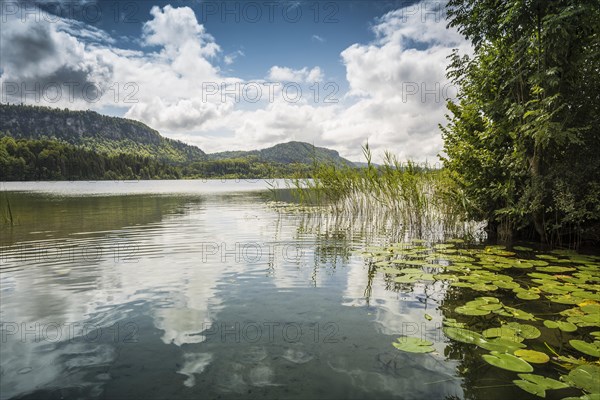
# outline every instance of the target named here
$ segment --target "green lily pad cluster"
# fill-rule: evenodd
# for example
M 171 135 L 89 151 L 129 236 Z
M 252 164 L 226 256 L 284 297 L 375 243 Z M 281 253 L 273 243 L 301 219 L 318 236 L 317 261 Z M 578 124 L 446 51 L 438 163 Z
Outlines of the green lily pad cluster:
M 516 246 L 511 249 L 502 246 L 466 247 L 461 239 L 431 244 L 421 240 L 367 248 L 362 253 L 383 277 L 390 282 L 410 285 L 419 282 L 443 288 L 454 293 L 463 293 L 456 298 L 467 298 L 462 303 L 450 302 L 440 307 L 445 316 L 442 331 L 450 340 L 476 346 L 483 352 L 482 361 L 495 367 L 519 373 L 513 383 L 523 390 L 543 398 L 547 391 L 563 389 L 568 387 L 582 389 L 582 398 L 600 399 L 599 383 L 600 331 L 600 322 L 600 257 L 576 254 L 576 252 L 559 250 L 549 253 L 539 253 L 532 247 Z M 401 337 L 392 345 L 400 351 L 418 353 L 434 352 L 433 343 L 416 338 Z M 536 366 L 558 364 L 570 372 L 560 377 L 560 381 L 552 377 L 533 374 Z M 546 344 L 548 336 L 562 342 L 559 354 Z M 544 302 L 542 309 L 548 312 L 540 312 L 540 302 Z M 547 366 L 543 375 L 549 375 Z
M 474 300 L 468 302 L 462 306 L 456 307 L 455 311 L 460 314 L 471 316 L 484 316 L 493 313 L 505 317 L 510 317 L 522 320 L 533 320 L 535 319 L 534 315 L 525 311 L 512 307 L 506 306 L 497 298 L 487 296 L 489 297 L 479 297 Z

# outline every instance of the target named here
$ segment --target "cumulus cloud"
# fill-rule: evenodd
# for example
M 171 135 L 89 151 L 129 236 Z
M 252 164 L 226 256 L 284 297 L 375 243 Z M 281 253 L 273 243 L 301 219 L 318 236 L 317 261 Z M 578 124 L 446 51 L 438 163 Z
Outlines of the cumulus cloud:
M 425 18 L 404 8 L 386 14 L 376 21 L 372 29 L 374 38 L 371 43 L 355 43 L 339 54 L 346 69 L 346 77 L 350 90 L 334 104 L 319 103 L 315 104 L 305 101 L 294 103 L 284 101 L 281 97 L 259 109 L 246 111 L 235 108 L 226 119 L 214 120 L 205 126 L 213 132 L 231 132 L 221 140 L 200 140 L 190 135 L 184 138 L 193 141 L 209 151 L 263 147 L 289 140 L 301 140 L 337 149 L 343 156 L 356 160 L 362 159 L 360 146 L 368 140 L 379 162 L 385 150 L 390 150 L 401 158 L 435 162 L 443 144 L 438 125 L 444 121 L 446 99 L 454 97 L 456 90 L 445 77 L 448 56 L 454 47 L 468 53 L 470 46 L 456 31 L 446 29 L 446 21 L 438 15 Z M 297 69 L 276 65 L 269 70 L 267 79 L 285 82 L 311 82 L 311 72 L 322 78 L 322 72 L 318 67 Z
M 308 82 L 317 82 L 323 80 L 323 74 L 321 70 L 318 66 L 311 69 L 310 70 L 306 67 L 297 70 L 287 67 L 273 66 L 269 71 L 267 78 L 273 81 L 284 81 L 301 83 Z
M 357 43 L 350 46 L 340 53 L 346 69 L 346 76 L 350 89 L 338 104 L 292 104 L 283 102 L 272 104 L 261 110 L 233 114 L 229 121 L 237 126 L 229 126 L 238 138 L 248 138 L 250 143 L 274 144 L 279 140 L 305 140 L 316 144 L 335 148 L 344 156 L 357 160 L 362 158 L 360 146 L 367 141 L 379 157 L 388 149 L 403 159 L 436 161 L 443 144 L 438 125 L 444 121 L 446 99 L 454 97 L 456 90 L 445 77 L 448 56 L 455 47 L 464 52 L 471 50 L 469 44 L 456 31 L 446 29 L 446 22 L 439 14 L 425 18 L 420 14 L 409 13 L 407 9 L 400 9 L 384 14 L 373 27 L 374 40 L 368 44 Z M 295 70 L 284 67 L 274 66 L 269 72 L 269 79 L 301 81 L 308 75 L 308 69 Z
M 338 103 L 324 103 L 324 73 L 319 66 L 296 69 L 276 64 L 266 72 L 265 81 L 296 82 L 306 87 L 315 82 L 320 82 L 321 98 L 316 102 L 307 101 L 307 94 L 297 102 L 284 101 L 279 91 L 274 100 L 251 105 L 238 103 L 230 97 L 203 96 L 204 84 L 245 84 L 244 80 L 227 75 L 216 66 L 221 56 L 221 48 L 188 7 L 152 7 L 150 18 L 143 26 L 140 42 L 145 48 L 141 51 L 119 49 L 106 33 L 91 27 L 81 27 L 77 21 L 63 19 L 53 24 L 9 18 L 1 31 L 3 45 L 0 49 L 1 80 L 19 82 L 92 82 L 103 84 L 103 90 L 118 85 L 121 97 L 115 102 L 114 92 L 91 105 L 96 108 L 111 105 L 123 108 L 126 117 L 140 120 L 170 136 L 195 144 L 207 151 L 259 148 L 290 140 L 300 140 L 334 148 L 350 159 L 361 160 L 360 146 L 367 140 L 378 155 L 387 149 L 404 158 L 433 160 L 443 145 L 437 124 L 444 121 L 445 99 L 455 92 L 445 77 L 446 58 L 454 47 L 468 53 L 470 46 L 456 31 L 446 29 L 446 20 L 407 12 L 403 9 L 392 11 L 375 21 L 372 29 L 373 39 L 370 43 L 356 43 L 343 50 L 339 56 L 345 68 L 349 92 L 337 94 Z M 123 102 L 124 84 L 133 84 L 134 103 Z M 224 65 L 231 64 L 240 51 L 223 56 Z M 90 104 L 83 101 L 65 105 L 72 108 L 89 108 Z M 64 102 L 50 105 L 65 106 Z
M 191 52 L 193 56 L 203 56 L 213 57 L 220 49 L 218 45 L 214 42 L 214 38 L 206 32 L 204 26 L 198 23 L 195 14 L 191 8 L 187 7 L 173 8 L 170 4 L 161 9 L 157 6 L 153 6 L 150 12 L 153 18 L 143 25 L 143 38 L 145 43 L 149 45 L 157 45 L 162 47 L 163 51 L 167 57 L 173 59 L 186 52 Z
M 454 97 L 456 90 L 444 75 L 448 61 L 447 57 L 453 48 L 459 48 L 464 52 L 469 52 L 470 46 L 456 31 L 446 29 L 446 23 L 443 18 L 423 19 L 420 14 L 407 19 L 405 10 L 401 9 L 385 14 L 373 28 L 377 40 L 369 44 L 355 44 L 344 50 L 341 54 L 347 73 L 346 77 L 350 86 L 350 95 L 360 98 L 357 102 L 343 111 L 338 120 L 343 122 L 335 124 L 324 134 L 324 138 L 334 142 L 337 135 L 345 135 L 353 146 L 357 146 L 360 139 L 368 139 L 371 146 L 381 154 L 384 149 L 389 149 L 402 158 L 426 159 L 433 160 L 442 147 L 442 141 L 438 126 L 444 119 L 446 99 Z
M 196 19 L 194 12 L 188 7 L 174 8 L 168 5 L 162 8 L 156 7 L 151 8 L 151 19 L 144 24 L 141 42 L 147 47 L 147 51 L 131 51 L 115 47 L 106 32 L 90 27 L 82 27 L 80 22 L 63 18 L 21 18 L 17 15 L 5 16 L 7 21 L 1 32 L 2 38 L 1 57 L 3 101 L 32 103 L 77 109 L 90 108 L 100 109 L 108 105 L 125 108 L 125 117 L 141 120 L 160 130 L 199 129 L 209 118 L 218 117 L 232 107 L 228 102 L 202 102 L 202 82 L 230 82 L 236 79 L 221 78 L 219 69 L 211 63 L 220 50 L 214 39 Z M 62 96 L 56 96 L 57 87 L 63 91 Z
M 10 15 L 2 14 L 3 26 L 1 30 L 0 62 L 2 89 L 2 101 L 10 101 L 19 102 L 27 92 L 33 101 L 40 102 L 70 96 L 74 101 L 81 100 L 85 97 L 95 99 L 97 95 L 96 90 L 102 88 L 96 82 L 106 82 L 113 69 L 94 53 L 86 51 L 85 43 L 69 32 L 77 30 L 78 22 L 69 20 L 58 20 L 54 22 L 48 18 L 21 18 L 16 14 Z M 100 31 L 92 28 L 86 33 L 90 43 L 104 38 Z M 65 90 L 65 95 L 61 96 L 56 92 Z
M 240 56 L 244 56 L 246 54 L 240 50 L 228 54 L 223 57 L 223 60 L 226 65 L 230 65 L 234 63 L 236 59 Z

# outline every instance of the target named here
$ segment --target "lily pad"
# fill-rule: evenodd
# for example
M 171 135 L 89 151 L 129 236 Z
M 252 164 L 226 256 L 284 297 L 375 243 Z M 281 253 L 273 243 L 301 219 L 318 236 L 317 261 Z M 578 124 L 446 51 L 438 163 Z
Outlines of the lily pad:
M 600 342 L 596 341 L 592 343 L 587 342 L 580 340 L 570 340 L 569 343 L 570 345 L 579 351 L 593 357 L 600 357 Z
M 520 388 L 525 391 L 543 398 L 545 398 L 546 394 L 546 392 L 544 388 L 539 386 L 539 385 L 533 383 L 525 380 L 513 380 L 513 383 Z
M 568 385 L 563 382 L 550 378 L 539 375 L 533 374 L 517 374 L 522 379 L 534 383 L 547 389 L 553 389 L 551 390 L 561 389 L 569 387 Z
M 501 353 L 497 351 L 493 351 L 489 354 L 482 355 L 484 361 L 496 367 L 507 370 L 515 372 L 533 372 L 533 367 L 529 363 L 513 355 L 505 353 Z
M 455 307 L 455 311 L 459 313 L 464 315 L 477 316 L 481 316 L 490 314 L 490 310 L 484 310 L 477 308 L 473 307 L 469 307 L 465 305 L 466 306 L 460 306 L 456 308 Z
M 597 316 L 589 314 L 583 315 L 574 315 L 567 318 L 567 321 L 575 324 L 580 327 L 592 327 L 590 326 L 600 327 L 600 321 Z
M 564 304 L 577 304 L 583 300 L 581 297 L 577 297 L 573 296 L 570 294 L 563 294 L 565 295 L 561 295 L 547 296 L 548 299 L 555 303 Z
M 399 276 L 393 279 L 395 281 L 393 282 L 402 283 L 413 283 L 417 280 L 414 274 L 408 274 L 410 275 L 405 275 Z
M 518 283 L 511 281 L 507 281 L 497 280 L 492 282 L 493 284 L 502 289 L 507 289 L 511 290 L 516 289 L 521 287 Z
M 549 378 L 538 375 L 530 374 L 517 374 L 522 380 L 512 380 L 516 385 L 522 389 L 537 396 L 545 398 L 546 390 L 559 389 L 568 388 L 569 386 L 562 382 Z
M 499 327 L 491 328 L 487 329 L 482 332 L 483 336 L 487 339 L 492 338 L 502 337 L 511 340 L 518 341 L 518 336 L 516 331 L 506 326 L 501 326 L 503 327 Z
M 520 349 L 513 352 L 513 354 L 526 361 L 532 363 L 538 364 L 542 364 L 546 363 L 550 361 L 550 357 L 545 353 L 533 350 Z
M 511 266 L 515 268 L 528 269 L 533 267 L 534 265 L 533 263 L 526 261 L 516 260 L 510 264 Z
M 489 291 L 494 291 L 498 289 L 498 286 L 492 285 L 493 284 L 488 284 L 476 283 L 471 286 L 472 289 L 478 291 L 484 292 Z
M 561 400 L 600 400 L 600 394 L 586 394 L 579 397 L 570 397 L 564 398 Z
M 533 314 L 514 308 L 505 306 L 504 309 L 511 314 L 512 317 L 523 320 L 535 320 L 535 318 Z
M 545 319 L 544 324 L 547 328 L 554 329 L 560 329 L 561 331 L 568 332 L 573 332 L 577 330 L 577 326 L 574 324 L 570 322 L 566 321 L 556 321 L 546 320 Z
M 490 303 L 491 304 L 486 304 L 479 306 L 478 305 L 478 309 L 492 311 L 500 309 L 504 306 L 500 304 Z
M 543 272 L 555 273 L 559 273 L 573 271 L 576 269 L 571 267 L 557 266 L 545 266 L 543 267 L 537 267 L 536 270 Z
M 474 344 L 481 340 L 482 340 L 482 336 L 477 332 L 472 331 L 467 329 L 455 327 L 444 327 L 443 330 L 444 334 L 449 338 L 457 341 L 470 344 Z
M 567 383 L 591 393 L 600 393 L 600 381 L 597 376 L 600 376 L 600 366 L 589 364 L 584 364 L 570 371 L 568 375 L 561 378 Z
M 594 303 L 589 302 L 589 303 L 584 302 L 583 305 L 580 305 L 581 310 L 587 314 L 599 314 L 597 315 L 600 319 L 600 304 Z
M 443 320 L 443 325 L 445 326 L 459 328 L 465 328 L 466 326 L 466 324 L 461 322 L 457 322 L 456 319 L 452 318 L 448 318 Z
M 506 327 L 511 329 L 515 331 L 517 335 L 525 339 L 533 339 L 537 338 L 541 336 L 541 332 L 535 327 L 531 325 L 524 324 L 520 324 L 515 322 L 511 322 L 507 324 L 506 323 Z
M 536 300 L 540 298 L 540 297 L 538 294 L 532 293 L 525 291 L 520 291 L 522 292 L 518 292 L 516 296 L 521 299 L 524 300 Z
M 515 351 L 526 347 L 525 345 L 517 341 L 502 337 L 497 338 L 488 340 L 482 339 L 478 340 L 475 344 L 480 347 L 490 351 L 495 351 L 503 353 L 512 353 Z
M 433 343 L 429 341 L 414 337 L 402 336 L 404 337 L 400 337 L 394 342 L 392 344 L 396 349 L 407 352 L 416 353 L 427 353 L 432 352 L 435 350 L 432 346 Z
M 389 267 L 384 267 L 386 268 L 381 268 L 377 270 L 385 274 L 390 274 L 397 275 L 405 273 L 401 270 Z

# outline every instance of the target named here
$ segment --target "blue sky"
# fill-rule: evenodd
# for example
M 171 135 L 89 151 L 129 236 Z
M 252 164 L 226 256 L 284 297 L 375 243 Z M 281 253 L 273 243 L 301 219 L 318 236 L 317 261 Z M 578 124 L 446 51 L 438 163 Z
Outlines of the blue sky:
M 435 160 L 442 143 L 437 125 L 444 120 L 445 103 L 456 91 L 445 78 L 446 57 L 454 47 L 468 54 L 470 47 L 456 31 L 447 30 L 442 2 L 436 1 L 194 1 L 126 1 L 84 0 L 53 2 L 1 1 L 0 66 L 2 86 L 2 101 L 21 102 L 76 109 L 91 109 L 107 114 L 137 119 L 157 129 L 164 135 L 197 145 L 206 151 L 261 148 L 289 140 L 301 140 L 336 149 L 345 157 L 360 160 L 360 145 L 368 140 L 379 156 L 387 149 L 404 159 Z

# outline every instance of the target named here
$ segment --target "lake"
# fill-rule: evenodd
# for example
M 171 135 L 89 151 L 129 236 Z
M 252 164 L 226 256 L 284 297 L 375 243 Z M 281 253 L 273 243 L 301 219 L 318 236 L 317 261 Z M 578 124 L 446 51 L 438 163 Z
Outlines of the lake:
M 451 317 L 482 329 L 512 320 L 537 326 L 541 333 L 530 346 L 541 352 L 544 342 L 557 349 L 568 339 L 588 339 L 595 324 L 577 324 L 577 332 L 561 332 L 543 326 L 544 320 L 579 303 L 532 302 L 514 297 L 508 278 L 467 280 L 463 287 L 450 284 L 459 280 L 448 276 L 434 280 L 426 273 L 460 273 L 468 258 L 471 269 L 508 277 L 529 290 L 532 278 L 543 280 L 552 271 L 526 276 L 537 268 L 568 265 L 582 282 L 575 300 L 598 298 L 597 257 L 562 253 L 540 258 L 534 249 L 524 249 L 517 256 L 540 262 L 513 261 L 509 272 L 496 268 L 510 254 L 476 243 L 448 242 L 444 245 L 423 242 L 396 232 L 372 230 L 326 213 L 317 215 L 298 207 L 286 207 L 271 201 L 269 189 L 282 181 L 209 181 L 50 182 L 2 183 L 0 197 L 3 222 L 0 243 L 1 399 L 97 399 L 236 398 L 471 399 L 539 398 L 512 383 L 517 374 L 484 362 L 481 347 L 450 339 L 441 325 Z M 502 307 L 484 307 L 488 314 L 456 313 L 455 308 L 479 296 L 491 296 L 535 315 L 535 320 L 519 319 L 516 313 L 489 313 Z M 400 335 L 426 339 L 433 349 L 422 353 L 402 351 L 391 345 Z M 558 378 L 570 371 L 549 364 L 535 364 L 536 374 Z M 547 393 L 548 399 L 581 394 L 581 389 L 569 388 Z M 394 272 L 394 250 L 405 258 L 405 275 Z M 8 203 L 13 223 L 8 224 Z

